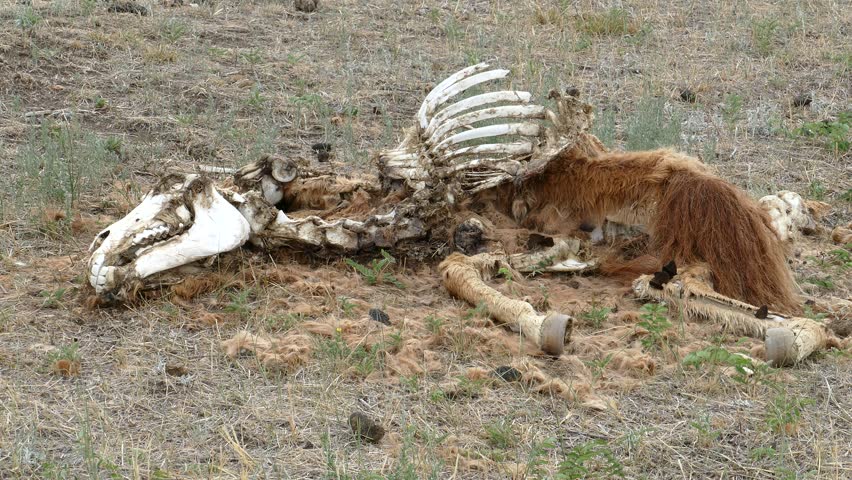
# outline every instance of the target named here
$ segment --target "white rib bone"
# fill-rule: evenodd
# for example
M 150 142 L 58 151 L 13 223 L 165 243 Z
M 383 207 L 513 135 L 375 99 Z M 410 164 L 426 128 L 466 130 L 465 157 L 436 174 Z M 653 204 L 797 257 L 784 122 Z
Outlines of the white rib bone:
M 451 160 L 458 157 L 485 154 L 503 154 L 513 156 L 526 155 L 532 153 L 534 145 L 530 142 L 515 142 L 509 143 L 487 144 L 465 147 L 450 151 L 443 154 L 444 159 Z M 457 165 L 452 168 L 449 172 L 454 172 L 475 166 L 470 161 L 466 163 Z M 481 159 L 476 161 L 481 163 Z
M 433 101 L 427 105 L 427 115 L 431 115 L 434 112 L 444 103 L 451 98 L 477 85 L 494 80 L 505 78 L 510 72 L 509 70 L 501 69 L 483 72 L 472 76 L 456 83 L 442 93 Z
M 495 172 L 515 174 L 521 167 L 521 163 L 512 159 L 498 162 L 495 158 L 478 158 L 473 160 L 452 166 L 443 173 L 444 176 L 449 176 L 465 170 L 472 170 L 465 173 L 468 176 L 476 176 L 478 172 L 473 170 L 479 167 L 486 167 L 490 169 L 489 172 Z
M 529 92 L 519 91 L 500 91 L 488 93 L 478 95 L 464 99 L 447 107 L 439 112 L 430 120 L 424 136 L 429 137 L 439 125 L 447 119 L 455 116 L 460 113 L 485 105 L 501 102 L 510 102 L 522 104 L 526 104 L 531 101 L 532 96 Z
M 466 68 L 459 71 L 450 76 L 438 84 L 425 98 L 419 110 L 417 115 L 421 128 L 424 129 L 428 126 L 427 115 L 434 111 L 434 105 L 430 111 L 430 105 L 448 88 L 457 82 L 463 79 L 489 68 L 488 64 L 483 62 Z
M 427 142 L 429 145 L 437 143 L 448 133 L 459 128 L 472 125 L 478 122 L 497 118 L 506 119 L 543 119 L 545 114 L 545 107 L 537 105 L 509 105 L 483 109 L 468 113 L 452 119 L 444 123 L 438 127 Z
M 541 125 L 529 123 L 514 123 L 512 124 L 503 124 L 486 126 L 459 133 L 447 138 L 431 149 L 437 152 L 445 149 L 452 145 L 481 138 L 492 137 L 507 135 L 518 135 L 534 137 L 539 135 Z

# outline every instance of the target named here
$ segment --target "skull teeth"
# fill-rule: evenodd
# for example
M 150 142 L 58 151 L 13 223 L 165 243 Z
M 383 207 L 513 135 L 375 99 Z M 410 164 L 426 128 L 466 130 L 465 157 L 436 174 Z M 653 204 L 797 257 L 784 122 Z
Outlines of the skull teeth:
M 134 236 L 132 242 L 133 245 L 142 246 L 146 246 L 155 243 L 160 240 L 163 240 L 184 230 L 186 226 L 184 223 L 180 223 L 176 228 L 172 228 L 165 224 L 160 223 L 139 233 Z
M 89 282 L 95 289 L 97 293 L 101 293 L 110 288 L 114 275 L 115 267 L 104 266 L 105 259 L 105 255 L 100 255 L 92 260 L 89 278 Z

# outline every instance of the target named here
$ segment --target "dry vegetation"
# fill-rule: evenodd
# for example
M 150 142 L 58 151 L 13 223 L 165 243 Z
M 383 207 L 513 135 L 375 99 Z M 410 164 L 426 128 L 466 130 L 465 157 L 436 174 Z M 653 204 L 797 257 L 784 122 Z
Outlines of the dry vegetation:
M 698 156 L 755 196 L 786 188 L 833 205 L 824 227 L 849 223 L 852 210 L 852 159 L 849 152 L 852 95 L 852 7 L 845 1 L 608 2 L 541 0 L 390 1 L 323 0 L 315 13 L 298 13 L 289 0 L 207 0 L 196 6 L 144 1 L 141 9 L 95 0 L 36 0 L 0 5 L 0 450 L 0 478 L 609 478 L 849 478 L 852 474 L 852 370 L 848 345 L 784 372 L 744 363 L 731 352 L 758 352 L 760 345 L 634 301 L 625 288 L 594 278 L 503 278 L 500 288 L 577 316 L 573 352 L 555 361 L 536 356 L 534 349 L 443 292 L 434 265 L 388 265 L 395 281 L 371 285 L 342 260 L 243 251 L 229 257 L 240 267 L 219 267 L 210 279 L 126 308 L 91 310 L 82 305 L 85 251 L 96 231 L 127 212 L 165 167 L 199 164 L 236 166 L 268 153 L 313 158 L 310 144 L 329 142 L 340 168 L 370 169 L 370 152 L 395 144 L 431 85 L 462 66 L 484 60 L 513 69 L 513 83 L 543 99 L 549 89 L 575 86 L 599 109 L 595 132 L 610 146 L 633 149 L 672 145 Z M 831 244 L 825 231 L 799 245 L 793 265 L 805 293 L 819 299 L 850 298 L 851 248 Z M 243 330 L 264 335 L 285 335 L 302 347 L 289 363 L 270 364 L 251 354 L 229 359 L 219 344 Z M 347 422 L 352 411 L 364 411 L 388 432 L 377 445 L 355 439 Z M 524 375 L 520 382 L 499 381 L 489 372 L 512 364 Z M 370 319 L 370 307 L 389 314 L 389 327 Z M 808 315 L 826 320 L 844 315 L 812 307 Z

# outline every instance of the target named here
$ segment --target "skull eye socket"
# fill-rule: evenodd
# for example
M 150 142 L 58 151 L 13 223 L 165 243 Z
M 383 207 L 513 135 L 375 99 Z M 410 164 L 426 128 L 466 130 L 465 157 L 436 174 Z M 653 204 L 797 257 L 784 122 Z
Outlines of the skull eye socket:
M 110 231 L 108 230 L 109 229 L 105 230 L 98 235 L 98 237 L 100 240 L 104 240 L 110 235 Z

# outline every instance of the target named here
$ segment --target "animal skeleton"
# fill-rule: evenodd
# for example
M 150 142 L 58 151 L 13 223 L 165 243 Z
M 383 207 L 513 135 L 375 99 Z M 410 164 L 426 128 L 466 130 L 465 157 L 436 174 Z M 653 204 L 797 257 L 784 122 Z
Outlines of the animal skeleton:
M 196 174 L 169 174 L 128 215 L 99 233 L 92 244 L 87 276 L 98 297 L 108 300 L 124 301 L 139 290 L 168 282 L 186 268 L 249 243 L 268 249 L 291 248 L 350 253 L 386 247 L 415 257 L 444 252 L 454 224 L 461 223 L 480 233 L 488 228 L 472 214 L 464 223 L 455 220 L 477 202 L 494 203 L 520 226 L 535 229 L 547 209 L 562 202 L 597 222 L 599 232 L 605 217 L 650 221 L 662 232 L 660 214 L 670 200 L 666 192 L 679 181 L 689 190 L 709 185 L 706 195 L 726 202 L 720 212 L 751 211 L 742 222 L 748 228 L 763 229 L 754 236 L 774 249 L 778 239 L 770 231 L 770 220 L 732 187 L 709 175 L 699 161 L 666 151 L 611 155 L 595 137 L 587 133 L 592 121 L 592 108 L 575 97 L 551 92 L 557 111 L 533 104 L 529 92 L 506 90 L 459 98 L 476 86 L 506 77 L 510 72 L 478 64 L 451 75 L 427 95 L 401 145 L 378 154 L 379 178 L 366 175 L 343 175 L 278 157 L 265 157 L 236 171 L 232 182 L 215 185 L 209 178 Z M 486 302 L 492 316 L 515 326 L 549 353 L 559 354 L 571 330 L 571 318 L 554 312 L 539 314 L 528 303 L 506 298 L 482 282 L 500 264 L 528 271 L 582 271 L 594 267 L 594 260 L 584 258 L 581 241 L 554 236 L 545 252 L 509 255 L 498 252 L 504 245 L 492 241 L 491 252 L 468 257 L 454 253 L 440 267 L 448 290 L 472 303 Z M 672 254 L 695 264 L 696 256 L 716 268 L 699 282 L 676 277 L 660 291 L 650 287 L 648 276 L 637 279 L 637 294 L 675 303 L 685 312 L 740 326 L 739 331 L 773 340 L 778 327 L 783 334 L 782 347 L 771 349 L 772 361 L 781 364 L 800 359 L 825 344 L 826 334 L 812 321 L 775 316 L 772 325 L 753 317 L 757 308 L 713 291 L 713 277 L 722 278 L 713 251 L 686 252 L 674 249 Z M 791 191 L 762 201 L 780 238 L 787 239 L 806 221 L 801 199 Z M 783 264 L 777 291 L 762 278 L 767 298 L 789 306 L 784 283 L 790 275 Z M 582 184 L 608 181 L 613 174 L 614 193 L 590 192 Z M 623 187 L 617 187 L 616 172 L 643 171 L 641 181 L 627 177 Z M 800 332 L 814 332 L 802 346 Z M 676 234 L 676 243 L 693 239 Z M 744 283 L 739 292 L 752 293 Z

